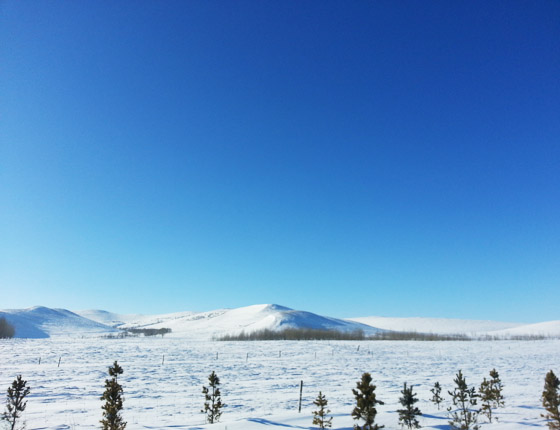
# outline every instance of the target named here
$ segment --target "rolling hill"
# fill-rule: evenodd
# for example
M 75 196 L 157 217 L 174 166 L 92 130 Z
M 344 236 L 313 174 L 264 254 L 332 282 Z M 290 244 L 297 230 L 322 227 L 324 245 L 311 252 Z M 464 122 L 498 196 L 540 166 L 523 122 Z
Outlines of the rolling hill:
M 100 310 L 89 310 L 74 312 L 63 309 L 52 309 L 40 306 L 26 309 L 8 310 L 0 311 L 0 317 L 5 317 L 16 329 L 16 338 L 44 338 L 56 336 L 97 336 L 118 332 L 123 329 L 138 328 L 154 329 L 169 328 L 173 331 L 167 336 L 201 340 L 206 340 L 227 335 L 234 335 L 243 332 L 248 333 L 264 329 L 279 330 L 286 328 L 307 328 L 325 330 L 336 330 L 346 332 L 361 330 L 368 336 L 383 331 L 412 331 L 424 333 L 447 334 L 464 334 L 470 336 L 482 336 L 487 335 L 501 337 L 530 336 L 541 336 L 560 337 L 560 321 L 552 321 L 535 324 L 526 324 L 505 322 L 438 318 L 394 318 L 377 316 L 341 319 L 318 315 L 310 312 L 292 309 L 274 304 L 261 304 L 232 309 L 221 309 L 203 312 L 180 312 L 158 315 L 121 314 Z
M 264 329 L 279 330 L 286 328 L 308 328 L 326 330 L 337 330 L 347 332 L 357 330 L 362 330 L 367 334 L 378 333 L 378 329 L 365 324 L 323 316 L 304 311 L 294 310 L 283 306 L 272 304 L 263 304 L 231 309 L 223 309 L 197 313 L 193 312 L 187 312 L 150 316 L 136 316 L 111 314 L 109 320 L 114 321 L 120 321 L 119 328 L 172 328 L 171 336 L 176 336 L 205 339 L 222 336 L 226 334 L 237 334 L 241 332 L 251 332 Z M 106 315 L 101 311 L 87 311 L 80 314 L 107 323 Z
M 24 309 L 0 310 L 0 317 L 5 317 L 7 321 L 15 327 L 15 338 L 46 338 L 54 336 L 80 336 L 116 332 L 114 328 L 86 318 L 65 309 L 53 309 L 40 306 Z

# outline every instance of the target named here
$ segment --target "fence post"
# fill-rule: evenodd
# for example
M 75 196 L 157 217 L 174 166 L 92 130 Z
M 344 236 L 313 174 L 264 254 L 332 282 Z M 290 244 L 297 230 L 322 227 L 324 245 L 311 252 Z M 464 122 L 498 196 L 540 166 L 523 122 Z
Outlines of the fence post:
M 298 413 L 301 413 L 302 394 L 303 384 L 303 380 L 301 380 L 300 383 L 300 387 L 299 404 Z

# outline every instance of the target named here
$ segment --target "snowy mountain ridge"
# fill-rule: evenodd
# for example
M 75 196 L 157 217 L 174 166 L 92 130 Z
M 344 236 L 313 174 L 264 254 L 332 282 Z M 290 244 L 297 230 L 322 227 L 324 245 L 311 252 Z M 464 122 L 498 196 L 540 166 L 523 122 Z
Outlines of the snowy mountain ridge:
M 100 310 L 88 310 L 73 312 L 63 309 L 52 309 L 40 306 L 26 309 L 0 310 L 0 317 L 5 317 L 16 329 L 16 337 L 25 338 L 43 338 L 61 336 L 96 336 L 118 332 L 123 329 L 134 328 L 169 328 L 173 331 L 166 336 L 203 340 L 244 332 L 248 333 L 264 329 L 279 330 L 286 328 L 308 328 L 324 330 L 336 330 L 346 332 L 361 330 L 368 336 L 382 331 L 413 331 L 426 333 L 504 336 L 545 336 L 560 337 L 560 321 L 551 321 L 534 324 L 439 318 L 394 318 L 377 316 L 341 319 L 318 315 L 307 311 L 297 310 L 274 304 L 261 304 L 232 309 L 220 309 L 203 312 L 194 312 L 188 311 L 157 315 L 121 314 Z
M 275 304 L 263 304 L 231 309 L 222 309 L 204 312 L 182 312 L 169 314 L 149 316 L 139 316 L 135 319 L 127 315 L 121 315 L 119 328 L 171 328 L 172 332 L 169 336 L 207 339 L 228 334 L 238 334 L 242 332 L 252 332 L 265 329 L 278 330 L 285 328 L 309 328 L 325 330 L 337 330 L 347 332 L 357 330 L 362 330 L 367 334 L 374 334 L 380 330 L 365 324 L 318 315 L 310 312 L 295 310 Z M 96 314 L 92 311 L 80 312 L 83 316 L 88 315 L 92 319 Z

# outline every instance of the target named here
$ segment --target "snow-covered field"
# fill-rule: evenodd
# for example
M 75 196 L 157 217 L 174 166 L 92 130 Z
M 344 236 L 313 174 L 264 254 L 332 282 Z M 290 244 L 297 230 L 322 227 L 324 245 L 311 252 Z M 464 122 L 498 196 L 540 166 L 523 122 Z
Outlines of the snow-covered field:
M 560 374 L 560 341 L 414 342 L 379 341 L 375 342 L 214 342 L 169 337 L 116 339 L 55 337 L 48 339 L 16 339 L 0 341 L 0 386 L 4 392 L 17 374 L 22 374 L 32 389 L 24 416 L 28 429 L 98 429 L 101 416 L 101 396 L 108 367 L 116 359 L 124 370 L 121 380 L 125 395 L 124 417 L 128 424 L 127 429 L 226 429 L 230 430 L 279 429 L 312 429 L 312 402 L 320 390 L 326 395 L 334 417 L 333 429 L 351 429 L 353 424 L 350 414 L 354 404 L 352 390 L 363 372 L 370 372 L 377 387 L 377 397 L 386 403 L 379 407 L 377 422 L 392 430 L 398 428 L 398 399 L 403 382 L 413 383 L 420 399 L 418 405 L 424 414 L 420 421 L 425 429 L 447 429 L 447 414 L 443 407 L 440 411 L 429 401 L 431 388 L 436 380 L 441 383 L 446 394 L 458 369 L 462 369 L 469 385 L 478 385 L 493 367 L 497 369 L 505 385 L 504 391 L 506 407 L 496 412 L 499 422 L 481 428 L 503 429 L 545 428 L 540 400 L 545 373 L 551 369 Z M 205 424 L 201 409 L 204 400 L 201 389 L 213 369 L 222 381 L 223 400 L 227 404 L 221 422 L 213 425 Z M 302 413 L 297 412 L 300 380 L 304 381 Z M 449 396 L 445 395 L 445 406 L 449 405 Z

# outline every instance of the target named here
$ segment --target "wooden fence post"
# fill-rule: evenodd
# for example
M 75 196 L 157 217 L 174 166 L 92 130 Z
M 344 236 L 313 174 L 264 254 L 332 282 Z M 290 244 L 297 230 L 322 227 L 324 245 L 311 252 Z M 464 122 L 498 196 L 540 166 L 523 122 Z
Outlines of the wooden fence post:
M 298 413 L 301 413 L 302 394 L 303 384 L 303 380 L 301 380 L 300 383 L 300 389 L 299 404 Z

